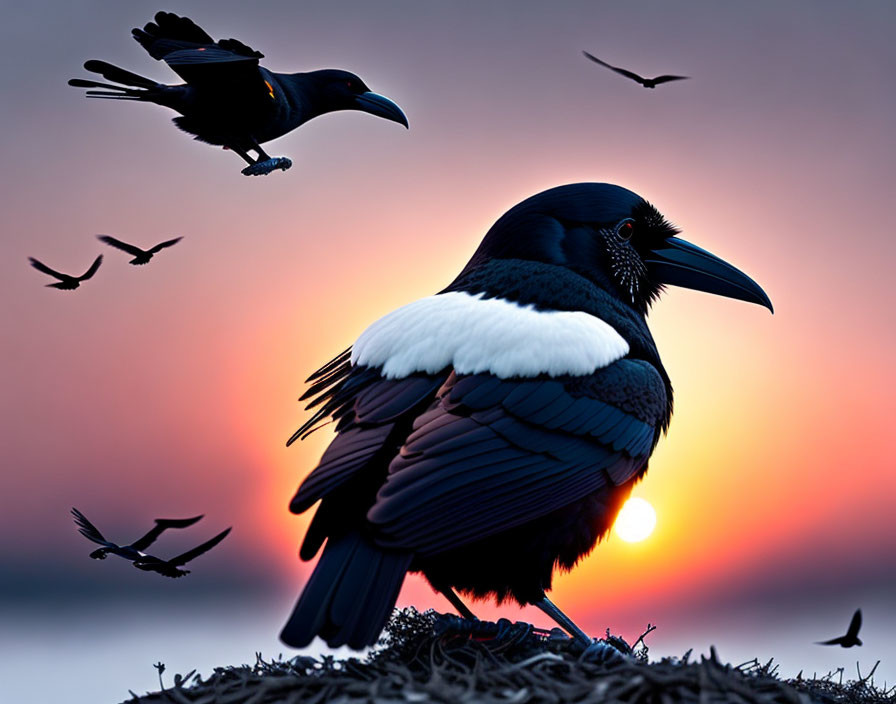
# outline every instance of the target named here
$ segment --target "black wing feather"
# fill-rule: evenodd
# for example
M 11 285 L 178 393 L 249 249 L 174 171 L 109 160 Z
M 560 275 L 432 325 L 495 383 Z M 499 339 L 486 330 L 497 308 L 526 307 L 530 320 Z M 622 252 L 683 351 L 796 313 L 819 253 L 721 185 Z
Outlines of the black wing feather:
M 653 369 L 652 393 L 645 395 L 636 412 L 620 410 L 600 395 L 601 379 L 585 385 L 581 379 L 497 380 L 490 375 L 452 376 L 440 390 L 438 404 L 417 419 L 398 456 L 390 464 L 389 475 L 367 517 L 378 528 L 378 542 L 385 547 L 407 549 L 427 556 L 504 531 L 549 513 L 602 488 L 623 485 L 640 475 L 665 423 L 667 408 L 665 392 L 660 375 Z M 643 362 L 621 360 L 593 376 L 644 376 Z
M 258 98 L 265 104 L 271 103 L 266 97 L 269 91 L 258 65 L 258 58 L 239 55 L 229 51 L 215 47 L 201 47 L 193 49 L 184 49 L 168 53 L 163 60 L 188 84 L 206 89 L 240 93 Z
M 643 84 L 646 80 L 639 75 L 631 71 L 614 66 L 607 63 L 592 55 L 586 51 L 582 51 L 584 55 L 591 60 L 611 70 L 629 78 L 639 83 Z
M 115 545 L 106 540 L 96 527 L 79 511 L 74 506 L 71 510 L 76 524 L 79 528 L 79 532 L 85 537 L 95 543 L 106 546 L 113 546 Z
M 207 45 L 214 45 L 214 39 L 191 20 L 186 17 L 181 17 L 173 13 L 161 11 L 154 16 L 154 22 L 147 23 L 143 29 L 135 28 L 131 31 L 134 38 L 154 59 L 161 60 L 170 52 L 189 47 Z
M 89 280 L 96 272 L 99 268 L 103 260 L 103 255 L 98 255 L 97 257 L 86 272 L 77 279 L 80 281 Z
M 167 564 L 171 566 L 179 566 L 185 564 L 208 551 L 214 547 L 224 539 L 230 532 L 232 528 L 228 528 L 223 531 L 211 539 L 192 549 L 167 561 Z
M 154 246 L 148 250 L 148 253 L 154 254 L 165 248 L 170 247 L 179 242 L 183 237 L 178 237 L 173 239 L 162 242 Z
M 64 281 L 66 279 L 71 278 L 69 275 L 63 274 L 52 269 L 38 260 L 32 257 L 29 257 L 29 261 L 34 268 L 44 273 Z
M 848 628 L 846 636 L 853 638 L 857 637 L 862 624 L 862 614 L 861 609 L 857 609 L 852 618 Z
M 97 236 L 99 240 L 113 247 L 126 252 L 134 256 L 138 256 L 146 254 L 145 251 L 133 245 L 126 243 L 111 236 L 105 235 Z
M 672 81 L 689 79 L 689 76 L 667 75 L 662 75 L 651 80 L 655 85 L 663 83 Z
M 347 421 L 347 425 L 328 447 L 318 465 L 301 485 L 290 506 L 291 512 L 301 513 L 350 479 L 367 465 L 384 449 L 390 447 L 389 438 L 395 427 L 397 420 L 419 405 L 427 403 L 441 386 L 442 378 L 420 375 L 398 380 L 383 379 L 374 370 L 376 381 L 367 381 L 367 371 L 359 371 L 365 378 L 365 383 L 357 393 L 352 392 L 352 397 L 343 416 Z M 322 411 L 330 408 L 328 403 Z
M 166 530 L 170 528 L 185 528 L 194 524 L 203 518 L 203 514 L 189 519 L 156 519 L 154 527 L 144 535 L 132 543 L 129 547 L 142 551 L 154 542 Z

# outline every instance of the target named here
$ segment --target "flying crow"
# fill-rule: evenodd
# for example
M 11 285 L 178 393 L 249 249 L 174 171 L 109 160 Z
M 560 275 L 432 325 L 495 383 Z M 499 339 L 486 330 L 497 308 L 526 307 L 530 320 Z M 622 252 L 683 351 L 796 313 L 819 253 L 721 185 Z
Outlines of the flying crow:
M 78 288 L 81 282 L 89 279 L 95 274 L 103 260 L 103 256 L 99 255 L 84 274 L 78 277 L 58 272 L 52 269 L 33 257 L 28 257 L 33 268 L 58 279 L 60 281 L 46 286 L 56 288 L 63 290 L 73 290 Z
M 209 540 L 188 551 L 168 560 L 163 560 L 149 555 L 134 561 L 134 567 L 146 571 L 153 571 L 170 578 L 178 578 L 190 573 L 190 570 L 178 569 L 183 565 L 210 550 L 223 540 L 232 529 L 229 527 Z
M 156 572 L 169 577 L 181 577 L 190 571 L 177 569 L 180 566 L 209 550 L 220 542 L 231 531 L 230 527 L 205 543 L 193 549 L 167 561 L 147 554 L 143 552 L 168 528 L 185 528 L 198 522 L 203 516 L 184 519 L 156 519 L 154 527 L 142 537 L 128 545 L 120 546 L 107 540 L 89 520 L 76 508 L 72 508 L 72 513 L 81 534 L 89 540 L 103 546 L 88 555 L 95 559 L 104 559 L 110 553 L 131 561 L 139 569 Z
M 845 648 L 862 645 L 862 641 L 857 637 L 862 624 L 862 616 L 861 609 L 857 609 L 854 614 L 851 620 L 846 634 L 842 636 L 826 641 L 816 643 L 823 645 L 839 645 Z
M 162 60 L 187 83 L 174 85 L 163 84 L 99 60 L 88 60 L 83 67 L 114 83 L 72 78 L 68 85 L 88 88 L 87 97 L 152 102 L 172 109 L 181 114 L 173 120 L 179 128 L 201 141 L 231 149 L 250 164 L 241 172 L 248 175 L 262 175 L 292 166 L 287 157 L 271 158 L 259 145 L 288 133 L 313 118 L 336 110 L 358 110 L 408 126 L 407 119 L 399 107 L 386 97 L 373 93 L 357 75 L 345 71 L 332 69 L 290 74 L 272 72 L 260 66 L 259 61 L 264 55 L 235 39 L 215 40 L 190 19 L 166 12 L 160 12 L 142 29 L 132 29 L 133 36 L 155 60 Z M 248 153 L 252 149 L 259 156 L 253 159 Z
M 183 237 L 178 237 L 158 244 L 147 250 L 143 250 L 133 245 L 129 244 L 110 236 L 104 235 L 99 235 L 98 239 L 111 246 L 131 254 L 136 257 L 128 262 L 133 265 L 143 265 L 147 263 L 152 259 L 153 255 L 165 248 L 170 247 L 180 241 Z
M 645 87 L 653 89 L 659 84 L 677 80 L 684 80 L 689 78 L 688 76 L 664 75 L 649 79 L 644 78 L 633 72 L 613 66 L 599 59 L 586 51 L 582 51 L 584 55 L 591 60 L 599 64 L 633 80 Z
M 672 388 L 644 317 L 665 284 L 678 285 L 773 307 L 762 289 L 741 271 L 684 240 L 653 206 L 631 191 L 611 184 L 585 183 L 553 188 L 519 203 L 496 222 L 459 276 L 446 289 L 393 311 L 368 327 L 351 347 L 312 375 L 305 395 L 316 412 L 290 439 L 290 443 L 332 420 L 338 434 L 300 486 L 289 508 L 299 514 L 320 502 L 299 553 L 305 561 L 322 554 L 280 638 L 299 648 L 319 635 L 330 644 L 360 648 L 374 643 L 393 607 L 407 571 L 419 572 L 466 617 L 473 617 L 454 590 L 475 598 L 490 596 L 538 606 L 578 639 L 592 641 L 546 598 L 555 569 L 570 570 L 606 534 L 634 484 L 645 474 L 649 458 L 672 413 Z

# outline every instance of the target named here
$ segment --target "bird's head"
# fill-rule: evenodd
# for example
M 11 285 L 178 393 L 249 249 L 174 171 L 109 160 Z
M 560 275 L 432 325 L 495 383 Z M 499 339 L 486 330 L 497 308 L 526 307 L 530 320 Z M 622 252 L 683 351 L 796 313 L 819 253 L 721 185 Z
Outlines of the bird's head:
M 521 259 L 563 266 L 582 275 L 644 314 L 666 284 L 680 286 L 756 303 L 773 310 L 771 302 L 759 285 L 738 269 L 712 254 L 678 237 L 678 231 L 646 200 L 626 188 L 604 183 L 580 183 L 553 188 L 526 199 L 507 212 L 491 227 L 464 272 L 493 259 Z
M 350 72 L 334 69 L 328 69 L 312 72 L 304 75 L 312 78 L 318 88 L 322 101 L 321 112 L 329 112 L 341 110 L 355 110 L 365 112 L 404 125 L 407 129 L 408 121 L 400 107 L 387 97 L 372 92 L 360 77 Z

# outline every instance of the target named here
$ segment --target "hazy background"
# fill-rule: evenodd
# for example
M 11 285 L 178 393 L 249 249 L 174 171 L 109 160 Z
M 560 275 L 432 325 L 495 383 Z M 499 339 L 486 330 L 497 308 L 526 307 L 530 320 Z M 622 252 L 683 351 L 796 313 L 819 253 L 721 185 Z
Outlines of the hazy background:
M 73 702 L 114 702 L 157 685 L 151 663 L 162 659 L 170 674 L 277 653 L 277 633 L 309 570 L 295 555 L 307 518 L 289 515 L 286 503 L 331 437 L 324 431 L 287 450 L 283 442 L 306 417 L 296 399 L 308 374 L 351 343 L 367 324 L 394 307 L 443 288 L 461 268 L 490 224 L 511 205 L 544 188 L 577 181 L 611 181 L 640 192 L 683 230 L 683 236 L 734 263 L 764 285 L 777 311 L 685 290 L 670 290 L 650 315 L 651 326 L 676 390 L 676 413 L 636 494 L 654 503 L 660 523 L 650 540 L 631 546 L 614 537 L 556 585 L 554 599 L 594 635 L 608 627 L 632 641 L 650 622 L 660 626 L 647 640 L 656 656 L 716 645 L 726 660 L 778 657 L 786 675 L 882 662 L 878 674 L 896 680 L 896 548 L 894 448 L 893 298 L 894 232 L 896 5 L 890 2 L 380 2 L 172 2 L 163 8 L 191 16 L 216 38 L 237 37 L 265 53 L 264 65 L 276 71 L 348 68 L 404 107 L 411 129 L 355 112 L 326 116 L 267 146 L 270 154 L 291 156 L 294 168 L 262 178 L 244 178 L 238 156 L 189 140 L 158 106 L 90 101 L 64 83 L 91 57 L 174 83 L 174 74 L 148 57 L 128 34 L 161 7 L 149 2 L 38 2 L 4 3 L 0 39 L 0 151 L 5 176 L 2 189 L 0 479 L 0 685 L 18 701 L 47 701 L 52 688 Z M 138 572 L 121 560 L 92 561 L 67 512 L 74 504 L 112 539 L 134 539 L 158 516 L 207 515 L 200 524 L 157 545 L 165 556 L 234 525 L 233 534 L 177 582 Z M 71 294 L 42 287 L 50 281 L 27 265 L 29 255 L 65 272 L 82 273 L 100 251 L 107 259 L 95 278 Z M 145 246 L 182 234 L 184 241 L 139 269 L 94 238 L 103 232 Z M 678 72 L 694 79 L 646 90 L 584 59 L 581 49 L 648 76 Z M 811 644 L 842 633 L 857 606 L 865 608 L 864 648 L 845 651 Z M 410 578 L 399 603 L 448 610 L 420 579 Z M 507 608 L 499 613 L 542 622 L 544 617 Z M 61 669 L 48 679 L 49 658 Z

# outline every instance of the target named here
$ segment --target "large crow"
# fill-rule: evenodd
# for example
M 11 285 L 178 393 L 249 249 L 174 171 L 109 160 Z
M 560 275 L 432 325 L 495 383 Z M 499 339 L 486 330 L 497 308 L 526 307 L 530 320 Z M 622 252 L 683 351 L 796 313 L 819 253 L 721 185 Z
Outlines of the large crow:
M 408 126 L 407 119 L 399 107 L 386 97 L 373 93 L 357 75 L 345 71 L 332 69 L 290 74 L 272 72 L 258 65 L 262 54 L 235 39 L 215 40 L 188 18 L 160 11 L 143 29 L 132 29 L 133 36 L 153 58 L 164 61 L 187 83 L 176 85 L 162 84 L 102 61 L 88 60 L 83 67 L 119 85 L 82 79 L 70 79 L 69 85 L 99 90 L 87 90 L 88 97 L 151 102 L 171 108 L 181 114 L 173 120 L 177 126 L 201 141 L 231 149 L 250 164 L 241 172 L 248 175 L 262 175 L 292 166 L 287 157 L 271 158 L 259 145 L 288 133 L 316 116 L 339 110 L 359 110 Z M 255 160 L 248 153 L 251 149 L 259 155 Z
M 301 513 L 320 501 L 301 548 L 300 557 L 308 561 L 327 543 L 281 636 L 288 645 L 305 646 L 318 634 L 332 646 L 363 647 L 374 643 L 392 609 L 407 571 L 418 571 L 466 617 L 473 616 L 453 590 L 475 597 L 493 596 L 539 607 L 578 639 L 591 640 L 546 598 L 555 568 L 570 570 L 607 532 L 635 482 L 645 473 L 651 452 L 670 420 L 673 390 L 645 320 L 649 305 L 667 283 L 772 306 L 762 289 L 738 269 L 676 236 L 677 232 L 644 198 L 611 184 L 585 183 L 553 188 L 519 203 L 494 224 L 461 274 L 442 292 L 401 307 L 369 326 L 351 347 L 312 375 L 306 397 L 316 412 L 288 441 L 303 437 L 332 418 L 338 434 L 292 500 L 291 511 Z

